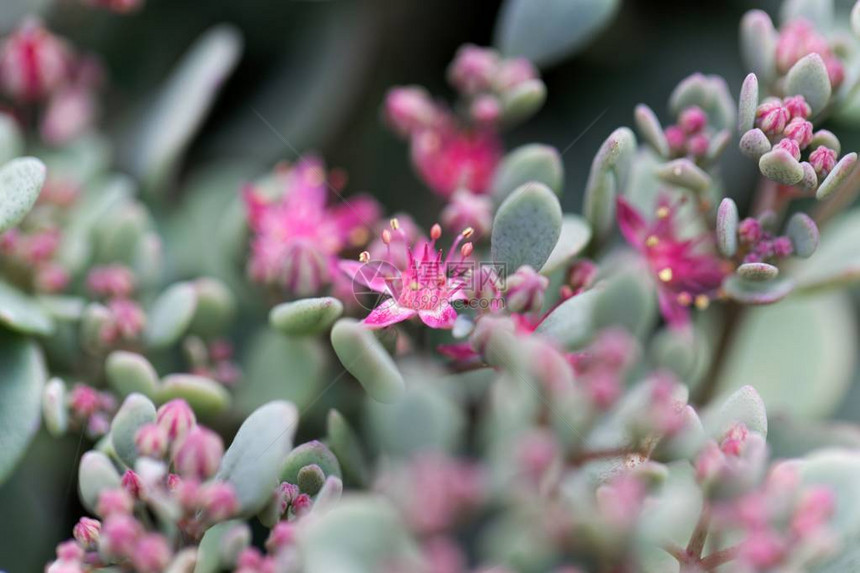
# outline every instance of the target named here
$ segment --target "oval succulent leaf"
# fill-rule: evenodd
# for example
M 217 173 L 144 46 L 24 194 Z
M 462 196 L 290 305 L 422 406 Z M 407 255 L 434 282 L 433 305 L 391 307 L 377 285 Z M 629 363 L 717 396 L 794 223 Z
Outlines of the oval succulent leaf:
M 104 491 L 118 488 L 121 484 L 121 477 L 107 455 L 99 451 L 93 450 L 83 454 L 79 465 L 78 478 L 79 497 L 84 507 L 94 514 L 100 493 Z
M 754 127 L 755 117 L 758 104 L 759 95 L 758 80 L 754 73 L 749 73 L 745 79 L 740 92 L 738 110 L 738 131 L 742 133 L 746 132 Z
M 564 214 L 559 239 L 540 271 L 543 275 L 548 275 L 568 263 L 570 259 L 578 255 L 590 242 L 592 235 L 591 227 L 585 219 L 577 215 Z
M 640 104 L 635 107 L 634 117 L 640 136 L 652 146 L 658 154 L 664 157 L 668 157 L 669 153 L 669 147 L 661 124 L 656 115 L 650 107 L 644 104 Z
M 837 190 L 853 171 L 858 157 L 857 153 L 852 152 L 844 156 L 837 164 L 820 185 L 816 193 L 816 198 L 820 200 L 824 199 Z
M 518 269 L 525 264 L 537 269 L 542 267 L 557 243 L 560 235 L 562 222 L 562 211 L 557 197 L 545 184 L 531 182 L 519 187 L 500 205 L 494 220 L 491 239 L 491 256 L 493 261 L 506 265 L 508 269 Z
M 21 155 L 24 149 L 24 138 L 18 123 L 9 113 L 0 113 L 0 163 L 4 164 L 12 160 Z
M 329 413 L 327 419 L 327 444 L 337 458 L 345 479 L 357 484 L 363 484 L 367 482 L 369 474 L 369 468 L 360 441 L 352 428 L 342 414 L 333 408 Z
M 146 358 L 139 354 L 125 351 L 114 351 L 107 357 L 105 364 L 105 373 L 109 383 L 122 396 L 126 396 L 132 393 L 137 392 L 151 398 L 155 396 L 159 383 L 158 376 L 153 366 Z
M 119 459 L 129 467 L 133 467 L 138 455 L 135 443 L 135 436 L 140 427 L 148 423 L 154 422 L 156 418 L 156 410 L 154 405 L 148 398 L 141 394 L 133 393 L 125 399 L 111 422 L 110 437 L 113 449 Z
M 335 352 L 346 370 L 356 378 L 372 398 L 381 402 L 395 402 L 403 392 L 405 385 L 403 378 L 392 359 L 372 332 L 353 319 L 341 319 L 332 327 L 331 340 Z
M 322 471 L 325 476 L 332 475 L 341 477 L 341 469 L 337 457 L 326 445 L 318 441 L 311 441 L 296 447 L 287 457 L 281 477 L 283 481 L 296 484 L 301 469 L 310 465 L 315 465 Z
M 738 242 L 737 234 L 739 222 L 739 216 L 737 207 L 734 201 L 730 198 L 724 198 L 721 203 L 718 209 L 716 226 L 717 244 L 719 249 L 722 254 L 729 257 L 734 256 L 737 250 Z
M 768 138 L 761 129 L 755 128 L 744 133 L 739 142 L 739 148 L 744 155 L 753 159 L 758 160 L 765 154 L 771 150 L 772 146 Z
M 11 474 L 39 427 L 41 409 L 42 393 L 47 377 L 44 361 L 36 344 L 30 340 L 0 331 L 0 363 L 2 370 L 0 377 L 0 483 L 4 482 Z
M 711 185 L 711 177 L 703 170 L 688 159 L 678 159 L 667 163 L 657 171 L 658 176 L 667 183 L 683 187 L 691 190 L 695 192 L 703 192 Z
M 799 257 L 806 258 L 810 257 L 816 251 L 819 241 L 819 233 L 818 228 L 814 220 L 804 213 L 798 212 L 793 215 L 789 221 L 786 230 L 787 234 L 791 241 L 793 246 L 794 252 Z
M 794 288 L 794 281 L 787 279 L 783 279 L 763 281 L 757 281 L 747 280 L 737 275 L 733 275 L 727 278 L 723 283 L 722 287 L 730 298 L 740 303 L 754 305 L 766 305 L 775 303 L 786 297 Z
M 194 317 L 197 305 L 197 292 L 192 284 L 183 282 L 172 285 L 159 296 L 147 316 L 147 325 L 144 337 L 151 348 L 163 348 L 169 346 L 179 340 L 187 331 Z
M 232 292 L 224 283 L 217 279 L 206 277 L 195 280 L 193 284 L 196 294 L 196 304 L 194 313 L 187 331 L 205 337 L 212 337 L 223 332 L 235 315 L 236 303 Z
M 759 282 L 764 281 L 769 281 L 777 277 L 779 273 L 779 269 L 775 266 L 767 263 L 759 262 L 741 264 L 736 271 L 739 276 L 746 280 Z
M 322 297 L 297 300 L 293 302 L 283 303 L 273 308 L 269 315 L 270 324 L 276 329 L 284 334 L 302 336 L 319 334 L 328 330 L 331 326 L 343 313 L 343 305 L 338 299 L 331 297 Z
M 11 160 L 0 168 L 0 233 L 4 232 L 18 224 L 31 209 L 35 203 L 45 182 L 46 172 L 45 166 L 40 160 L 30 157 L 26 157 Z
M 776 75 L 775 57 L 777 38 L 777 32 L 769 15 L 761 10 L 750 10 L 742 19 L 740 29 L 741 54 L 745 63 L 745 67 L 754 73 L 767 85 Z
M 0 324 L 14 331 L 26 334 L 48 335 L 54 332 L 54 322 L 48 314 L 35 299 L 21 292 L 16 288 L 1 280 L 0 281 Z
M 494 178 L 492 186 L 492 192 L 495 199 L 500 202 L 504 200 L 519 187 L 528 182 L 533 181 L 542 183 L 559 195 L 563 186 L 563 168 L 560 155 L 554 147 L 540 144 L 528 144 L 515 149 L 506 155 L 497 169 Z
M 754 387 L 748 385 L 741 387 L 725 398 L 716 410 L 706 415 L 704 422 L 708 429 L 710 436 L 715 439 L 720 440 L 731 427 L 738 423 L 742 423 L 750 430 L 758 433 L 767 438 L 768 423 L 767 415 L 764 402 Z
M 52 378 L 45 387 L 42 398 L 42 411 L 46 428 L 51 435 L 57 437 L 62 436 L 66 431 L 68 427 L 68 407 L 66 403 L 67 396 L 65 384 L 60 378 Z
M 802 95 L 810 106 L 814 115 L 822 111 L 829 101 L 832 94 L 832 88 L 826 66 L 821 56 L 817 53 L 811 53 L 800 59 L 789 71 L 786 77 L 785 94 L 790 95 Z
M 176 398 L 183 398 L 198 413 L 202 415 L 212 415 L 224 411 L 229 407 L 231 400 L 229 392 L 219 383 L 205 376 L 189 374 L 170 374 L 163 378 L 156 394 L 156 399 L 160 404 Z
M 777 148 L 770 151 L 761 156 L 759 160 L 759 167 L 762 174 L 773 181 L 787 185 L 794 185 L 800 182 L 804 177 L 804 170 L 801 164 L 786 150 Z
M 535 79 L 526 81 L 502 94 L 501 101 L 501 115 L 503 123 L 508 127 L 525 121 L 539 111 L 543 106 L 546 100 L 547 92 L 545 84 L 540 80 Z
M 506 56 L 523 56 L 541 66 L 554 64 L 585 46 L 609 23 L 619 7 L 619 0 L 506 0 L 502 7 L 496 24 L 495 43 Z
M 295 406 L 289 402 L 275 401 L 262 406 L 252 413 L 241 426 L 232 443 L 224 455 L 216 479 L 230 482 L 235 487 L 241 515 L 246 516 L 255 514 L 263 508 L 271 497 L 273 489 L 278 483 L 286 457 L 291 448 L 298 421 L 298 412 Z

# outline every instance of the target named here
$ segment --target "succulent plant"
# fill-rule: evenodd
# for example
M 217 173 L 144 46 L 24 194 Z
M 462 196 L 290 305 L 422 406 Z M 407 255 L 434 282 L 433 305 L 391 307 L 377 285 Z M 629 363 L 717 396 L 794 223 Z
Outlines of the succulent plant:
M 767 13 L 753 9 L 739 23 L 745 79 L 695 73 L 681 80 L 666 99 L 666 115 L 642 103 L 596 147 L 582 191 L 582 213 L 566 212 L 564 150 L 535 142 L 508 149 L 503 134 L 537 115 L 549 94 L 540 72 L 590 42 L 620 10 L 616 1 L 506 0 L 499 15 L 495 47 L 463 45 L 446 72 L 457 101 L 450 106 L 420 86 L 393 87 L 380 105 L 385 126 L 409 145 L 412 170 L 432 203 L 432 217 L 388 210 L 372 195 L 355 193 L 345 173 L 311 154 L 269 166 L 214 166 L 208 176 L 184 177 L 185 152 L 243 53 L 241 33 L 226 24 L 208 30 L 190 47 L 125 141 L 101 121 L 100 108 L 109 79 L 97 60 L 35 18 L 23 20 L 0 45 L 0 335 L 0 484 L 13 481 L 21 461 L 41 449 L 71 465 L 81 512 L 56 544 L 47 572 L 134 571 L 142 573 L 537 572 L 852 571 L 860 538 L 860 430 L 830 419 L 847 397 L 855 371 L 858 330 L 849 288 L 860 280 L 856 157 L 829 128 L 857 120 L 860 3 L 843 16 L 831 0 L 785 0 L 778 28 Z M 752 193 L 728 192 L 724 160 L 734 143 L 758 175 Z M 86 4 L 125 14 L 147 10 L 141 1 L 90 1 Z M 78 444 L 74 459 L 58 452 Z

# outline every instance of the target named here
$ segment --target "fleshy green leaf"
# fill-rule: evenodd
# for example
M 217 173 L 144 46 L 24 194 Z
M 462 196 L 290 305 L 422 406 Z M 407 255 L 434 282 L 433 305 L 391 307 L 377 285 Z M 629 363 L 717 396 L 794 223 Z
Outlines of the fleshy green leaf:
M 401 374 L 391 357 L 371 331 L 355 320 L 346 318 L 338 320 L 331 332 L 331 343 L 344 368 L 358 380 L 371 397 L 381 402 L 394 402 L 402 395 L 405 383 Z
M 154 422 L 156 418 L 156 409 L 151 400 L 141 394 L 133 393 L 125 399 L 111 422 L 110 437 L 113 450 L 121 461 L 130 467 L 134 467 L 134 463 L 138 457 L 138 453 L 135 443 L 135 436 L 140 427 L 145 424 Z
M 327 419 L 327 442 L 330 449 L 336 456 L 343 471 L 344 478 L 357 484 L 361 485 L 367 482 L 369 475 L 369 469 L 360 440 L 345 418 L 337 410 L 333 409 L 329 413 Z
M 55 437 L 59 437 L 65 433 L 68 427 L 68 406 L 66 402 L 67 396 L 65 384 L 60 378 L 52 378 L 45 387 L 42 398 L 42 412 L 46 428 L 51 435 Z
M 618 0 L 506 0 L 501 9 L 496 26 L 495 43 L 506 56 L 524 56 L 541 66 L 556 63 L 585 46 L 609 24 L 619 7 Z
M 496 170 L 492 186 L 492 193 L 497 202 L 501 202 L 523 184 L 534 181 L 544 184 L 557 194 L 561 194 L 563 185 L 563 168 L 560 155 L 554 147 L 540 144 L 528 144 L 515 149 L 506 155 Z
M 669 148 L 662 125 L 653 110 L 648 106 L 644 104 L 640 104 L 635 107 L 634 117 L 640 136 L 652 146 L 658 154 L 664 157 L 668 157 L 669 153 Z
M 561 208 L 557 198 L 547 186 L 540 183 L 531 182 L 519 187 L 502 203 L 496 213 L 492 229 L 491 246 L 491 257 L 494 262 L 505 264 L 510 271 L 514 271 L 525 264 L 537 269 L 541 268 L 550 255 L 558 241 L 561 232 L 562 220 Z
M 853 209 L 836 218 L 823 228 L 819 247 L 811 258 L 798 264 L 793 270 L 793 275 L 797 281 L 799 290 L 811 290 L 839 286 L 860 280 L 860 252 L 856 247 L 860 242 L 860 209 Z
M 746 68 L 753 72 L 766 85 L 772 81 L 776 74 L 775 56 L 777 39 L 778 34 L 769 15 L 762 10 L 751 10 L 745 14 L 741 22 L 740 33 L 741 54 Z
M 794 288 L 795 284 L 792 280 L 783 278 L 772 280 L 748 280 L 736 274 L 728 277 L 723 283 L 722 287 L 727 295 L 734 300 L 744 304 L 753 305 L 769 305 L 781 300 L 790 294 Z
M 42 356 L 36 344 L 29 340 L 0 331 L 0 386 L 0 483 L 4 482 L 13 471 L 39 427 L 41 411 L 42 392 L 46 382 L 47 374 Z
M 779 148 L 775 148 L 761 156 L 759 160 L 759 169 L 764 176 L 778 183 L 789 185 L 795 185 L 804 179 L 804 171 L 802 165 L 790 153 L 783 149 Z
M 773 265 L 761 262 L 754 262 L 752 263 L 742 263 L 736 270 L 737 274 L 742 278 L 748 281 L 762 282 L 772 280 L 777 277 L 779 273 L 779 269 Z
M 240 428 L 224 456 L 216 478 L 230 482 L 235 487 L 241 515 L 245 516 L 252 515 L 261 510 L 271 497 L 273 489 L 277 485 L 286 457 L 291 449 L 294 435 L 298 424 L 298 411 L 293 404 L 283 401 L 275 401 L 260 407 L 247 418 Z
M 742 153 L 751 159 L 758 160 L 772 149 L 772 145 L 767 137 L 761 129 L 755 128 L 744 133 L 739 142 L 739 147 Z
M 719 407 L 712 412 L 705 416 L 704 422 L 710 436 L 715 439 L 721 439 L 732 426 L 737 423 L 742 423 L 750 430 L 758 433 L 767 438 L 768 420 L 764 402 L 754 386 L 743 386 L 723 400 Z
M 573 350 L 579 348 L 588 342 L 594 334 L 594 309 L 599 297 L 599 292 L 595 290 L 590 290 L 567 300 L 554 309 L 539 325 L 536 332 L 554 340 L 566 348 Z
M 858 157 L 857 153 L 852 152 L 843 156 L 833 169 L 827 176 L 818 188 L 816 192 L 816 198 L 820 200 L 825 198 L 838 189 L 853 171 L 855 167 Z
M 82 455 L 78 470 L 78 486 L 80 500 L 85 508 L 94 513 L 98 501 L 99 495 L 102 491 L 119 488 L 121 484 L 121 477 L 107 455 L 99 451 L 92 450 Z
M 22 154 L 24 149 L 24 139 L 17 121 L 9 113 L 0 113 L 0 164 L 4 164 L 14 159 Z
M 36 300 L 22 293 L 16 288 L 0 280 L 0 324 L 12 330 L 26 334 L 47 335 L 51 334 L 54 329 L 53 321 Z
M 814 115 L 822 111 L 829 101 L 832 93 L 832 88 L 826 66 L 821 56 L 814 52 L 800 59 L 789 71 L 786 77 L 785 95 L 802 95 L 810 106 Z
M 298 477 L 301 469 L 310 465 L 317 465 L 322 471 L 324 476 L 334 475 L 341 478 L 341 469 L 337 457 L 326 445 L 315 440 L 296 447 L 287 456 L 280 480 L 295 484 L 298 483 Z
M 580 216 L 572 214 L 564 214 L 562 221 L 561 232 L 557 243 L 541 269 L 541 274 L 548 275 L 562 267 L 581 252 L 588 244 L 592 236 L 591 229 L 586 220 Z
M 232 291 L 221 281 L 215 278 L 205 277 L 196 280 L 193 284 L 196 294 L 196 304 L 194 314 L 188 329 L 192 333 L 205 337 L 212 337 L 223 333 L 235 315 L 236 304 Z
M 749 130 L 753 129 L 754 125 L 759 96 L 758 79 L 754 73 L 750 73 L 744 80 L 739 97 L 738 114 L 738 131 L 744 133 Z
M 187 331 L 194 317 L 197 305 L 197 292 L 192 284 L 183 282 L 172 285 L 160 295 L 147 315 L 147 324 L 145 334 L 146 341 L 152 348 L 164 348 L 178 341 Z
M 276 329 L 284 334 L 302 336 L 319 334 L 328 330 L 331 326 L 343 313 L 343 305 L 338 299 L 331 297 L 321 297 L 304 299 L 280 304 L 272 309 L 269 315 L 270 324 Z
M 791 217 L 786 228 L 786 232 L 792 243 L 795 255 L 804 258 L 809 258 L 817 249 L 819 241 L 819 233 L 818 228 L 813 219 L 804 213 L 798 212 Z
M 856 361 L 857 331 L 850 302 L 840 292 L 812 297 L 793 297 L 773 306 L 747 309 L 737 330 L 717 386 L 722 393 L 732 392 L 744 384 L 753 383 L 771 413 L 786 413 L 803 418 L 817 418 L 825 416 L 837 407 L 849 385 Z
M 515 87 L 504 92 L 501 96 L 501 115 L 503 123 L 507 127 L 523 122 L 538 112 L 545 102 L 547 95 L 546 85 L 540 79 L 531 79 L 523 82 Z
M 189 374 L 171 374 L 164 377 L 156 393 L 156 400 L 160 403 L 164 403 L 172 399 L 179 398 L 186 400 L 191 407 L 198 413 L 204 415 L 212 415 L 224 411 L 230 406 L 231 396 L 222 384 L 204 376 Z
M 196 562 L 194 568 L 194 573 L 216 573 L 234 567 L 236 558 L 241 551 L 251 544 L 251 530 L 247 523 L 239 520 L 231 520 L 216 524 L 207 530 L 200 542 L 196 555 Z
M 721 203 L 718 209 L 716 226 L 717 246 L 722 254 L 729 257 L 733 256 L 737 250 L 737 234 L 739 222 L 738 210 L 734 201 L 730 198 L 724 198 Z
M 109 383 L 121 396 L 126 396 L 136 391 L 150 398 L 154 397 L 158 389 L 159 381 L 158 376 L 153 366 L 146 358 L 139 354 L 125 351 L 114 351 L 107 358 L 105 364 L 105 373 Z
M 30 157 L 25 157 L 12 160 L 0 167 L 0 233 L 4 232 L 18 224 L 32 208 L 40 193 L 46 177 L 46 167 L 40 160 Z

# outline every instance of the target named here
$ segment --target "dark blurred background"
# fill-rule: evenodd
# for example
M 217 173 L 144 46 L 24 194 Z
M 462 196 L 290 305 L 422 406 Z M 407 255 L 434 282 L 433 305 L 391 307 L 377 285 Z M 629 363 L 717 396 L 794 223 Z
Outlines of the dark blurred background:
M 145 106 L 177 60 L 199 34 L 216 23 L 229 22 L 241 30 L 245 43 L 244 56 L 191 147 L 173 193 L 181 200 L 184 182 L 209 165 L 236 162 L 262 174 L 276 161 L 310 151 L 320 152 L 331 166 L 343 167 L 349 174 L 348 192 L 369 191 L 392 211 L 407 209 L 426 224 L 439 212 L 436 200 L 411 172 L 406 145 L 391 134 L 380 122 L 380 104 L 391 85 L 420 84 L 442 99 L 453 95 L 445 80 L 445 68 L 462 43 L 491 44 L 500 1 L 485 0 L 207 0 L 147 0 L 142 11 L 124 17 L 88 8 L 75 0 L 63 0 L 46 13 L 47 24 L 81 48 L 99 54 L 107 66 L 110 84 L 105 98 L 106 129 L 121 141 L 137 110 Z M 532 121 L 505 134 L 508 149 L 527 142 L 543 142 L 562 150 L 566 173 L 564 209 L 578 210 L 588 169 L 598 145 L 615 127 L 632 124 L 633 106 L 644 101 L 666 119 L 667 96 L 679 80 L 696 71 L 723 75 L 735 94 L 744 75 L 737 48 L 739 19 L 746 10 L 757 7 L 776 13 L 777 1 L 623 0 L 619 14 L 595 42 L 568 60 L 542 72 L 549 91 L 547 106 Z M 41 434 L 14 477 L 0 488 L 0 568 L 12 573 L 40 571 L 58 542 L 68 537 L 79 511 L 76 492 L 76 458 L 89 447 L 70 436 L 58 442 Z M 731 152 L 723 167 L 727 193 L 743 201 L 756 173 L 752 162 L 742 162 Z M 16 0 L 2 0 L 4 34 L 23 11 Z M 842 128 L 843 148 L 858 148 L 850 132 Z

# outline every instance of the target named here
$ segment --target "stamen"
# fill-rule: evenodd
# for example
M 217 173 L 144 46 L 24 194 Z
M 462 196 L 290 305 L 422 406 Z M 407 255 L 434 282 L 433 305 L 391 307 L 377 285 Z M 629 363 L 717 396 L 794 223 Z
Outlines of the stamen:
M 392 218 L 390 221 L 391 230 L 392 229 L 396 231 L 400 229 L 399 220 L 396 218 Z
M 673 272 L 671 268 L 667 267 L 658 272 L 658 278 L 663 282 L 670 282 L 673 277 Z
M 367 263 L 369 261 L 370 257 L 370 253 L 368 251 L 364 251 L 360 253 L 359 257 L 359 261 L 363 263 Z
M 436 240 L 440 238 L 441 237 L 442 231 L 441 226 L 437 223 L 431 227 L 431 231 L 430 233 L 431 239 Z
M 645 243 L 647 247 L 654 247 L 658 245 L 659 241 L 658 237 L 654 235 L 649 235 L 646 239 Z
M 695 299 L 695 305 L 697 309 L 702 310 L 707 309 L 710 303 L 710 300 L 708 296 L 703 294 L 699 294 Z
M 669 208 L 665 206 L 664 206 L 657 208 L 656 214 L 658 218 L 663 219 L 667 218 L 669 216 L 670 212 Z
M 474 249 L 473 243 L 469 242 L 468 242 L 464 244 L 463 244 L 460 250 L 462 257 L 467 257 L 471 255 Z
M 682 292 L 677 295 L 677 302 L 681 305 L 686 307 L 691 305 L 693 301 L 691 295 L 686 292 Z
M 467 239 L 471 237 L 474 233 L 474 229 L 472 227 L 468 227 L 462 231 L 461 235 L 465 238 Z
M 389 245 L 392 239 L 390 231 L 386 229 L 382 231 L 382 237 L 381 235 L 382 240 L 385 245 Z

